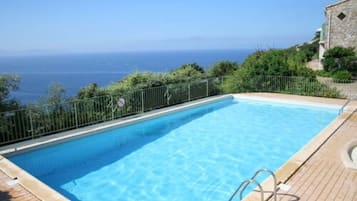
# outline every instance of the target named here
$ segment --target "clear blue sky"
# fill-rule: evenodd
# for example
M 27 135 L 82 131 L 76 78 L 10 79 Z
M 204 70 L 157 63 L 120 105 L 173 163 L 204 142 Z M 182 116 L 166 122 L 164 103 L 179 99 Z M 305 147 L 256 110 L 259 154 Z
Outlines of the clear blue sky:
M 274 48 L 282 48 L 307 41 L 312 38 L 316 30 L 324 21 L 324 7 L 336 0 L 178 0 L 172 1 L 166 0 L 38 0 L 0 0 L 0 53 L 13 52 L 79 52 L 157 50 L 194 49 L 236 49 L 247 48 L 251 49 Z

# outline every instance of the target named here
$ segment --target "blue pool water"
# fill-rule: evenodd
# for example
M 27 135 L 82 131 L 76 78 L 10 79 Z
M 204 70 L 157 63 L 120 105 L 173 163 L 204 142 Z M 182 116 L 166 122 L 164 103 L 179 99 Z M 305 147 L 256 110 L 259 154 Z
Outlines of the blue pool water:
M 281 104 L 266 102 L 229 99 L 168 115 L 136 124 L 114 129 L 40 149 L 35 150 L 10 157 L 12 161 L 67 197 L 72 200 L 91 201 L 123 201 L 162 201 L 166 200 L 175 201 L 200 200 L 210 201 L 227 200 L 241 182 L 249 177 L 259 168 L 266 167 L 275 170 L 279 167 L 312 138 L 331 122 L 338 115 L 338 109 Z

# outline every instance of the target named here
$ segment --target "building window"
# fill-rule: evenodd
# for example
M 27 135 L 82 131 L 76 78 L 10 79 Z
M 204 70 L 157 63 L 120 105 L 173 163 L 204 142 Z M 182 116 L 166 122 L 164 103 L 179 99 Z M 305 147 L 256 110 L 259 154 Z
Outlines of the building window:
M 346 16 L 342 11 L 337 17 L 341 20 L 343 20 Z

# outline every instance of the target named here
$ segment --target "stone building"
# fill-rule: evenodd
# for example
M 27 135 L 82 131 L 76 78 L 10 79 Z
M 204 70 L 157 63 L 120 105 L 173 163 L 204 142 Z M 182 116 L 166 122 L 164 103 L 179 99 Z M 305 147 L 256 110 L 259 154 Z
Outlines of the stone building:
M 320 42 L 319 59 L 321 60 L 324 52 L 328 49 L 338 46 L 347 47 L 355 47 L 357 51 L 357 0 L 342 0 L 330 5 L 326 6 L 325 11 L 325 15 L 326 19 L 321 30 L 320 38 Z

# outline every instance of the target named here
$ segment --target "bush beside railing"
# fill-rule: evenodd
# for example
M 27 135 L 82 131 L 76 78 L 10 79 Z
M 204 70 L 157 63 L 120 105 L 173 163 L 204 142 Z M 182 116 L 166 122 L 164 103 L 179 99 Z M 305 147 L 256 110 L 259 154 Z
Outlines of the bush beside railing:
M 141 89 L 128 92 L 124 94 L 109 95 L 88 99 L 72 101 L 55 105 L 34 105 L 28 106 L 24 109 L 0 113 L 0 145 L 2 145 L 33 138 L 82 127 L 98 123 L 117 119 L 123 117 L 190 101 L 222 93 L 222 83 L 232 78 L 227 77 L 223 78 L 204 79 L 183 83 L 173 84 L 151 88 Z M 331 89 L 325 84 L 319 82 L 316 78 L 294 77 L 257 76 L 239 82 L 236 92 L 266 92 L 283 93 L 314 96 L 332 97 L 337 98 L 343 96 L 335 89 Z
M 331 88 L 327 85 L 320 82 L 315 78 L 303 77 L 283 77 L 263 76 L 259 76 L 257 83 L 257 91 L 261 92 L 263 91 L 268 92 L 281 93 L 301 95 L 308 96 L 326 97 L 333 98 L 343 98 L 343 96 L 337 89 Z
M 238 80 L 234 77 L 226 77 L 227 81 L 223 87 L 228 91 L 234 93 L 257 92 L 263 92 L 280 93 L 301 95 L 310 96 L 324 97 L 335 98 L 344 98 L 344 95 L 339 92 L 336 88 L 331 88 L 326 84 L 319 81 L 313 77 L 304 77 L 270 76 L 256 76 L 252 77 L 243 77 Z M 232 82 L 234 84 L 232 87 Z

